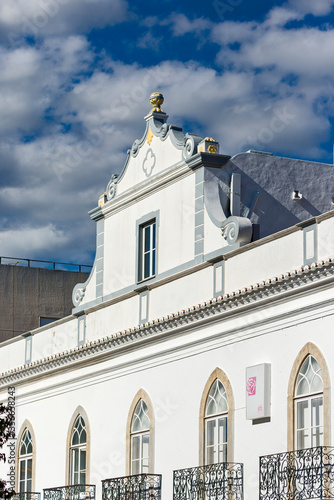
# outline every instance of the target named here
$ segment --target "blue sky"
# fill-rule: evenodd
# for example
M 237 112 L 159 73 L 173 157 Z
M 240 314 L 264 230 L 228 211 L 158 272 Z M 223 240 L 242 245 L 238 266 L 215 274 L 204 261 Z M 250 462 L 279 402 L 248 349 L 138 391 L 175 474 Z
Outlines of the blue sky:
M 169 122 L 184 127 L 184 131 L 213 137 L 219 141 L 222 153 L 231 155 L 250 149 L 270 151 L 278 155 L 333 163 L 334 19 L 334 0 L 292 0 L 282 1 L 216 0 L 207 2 L 164 0 L 158 2 L 113 0 L 2 0 L 0 4 L 0 142 L 0 255 L 84 263 L 92 263 L 95 247 L 95 226 L 87 214 L 104 191 L 112 173 L 120 173 L 124 164 L 126 151 L 144 131 L 144 117 L 150 109 L 148 99 L 151 92 L 158 90 L 165 95 L 164 110 L 170 115 Z

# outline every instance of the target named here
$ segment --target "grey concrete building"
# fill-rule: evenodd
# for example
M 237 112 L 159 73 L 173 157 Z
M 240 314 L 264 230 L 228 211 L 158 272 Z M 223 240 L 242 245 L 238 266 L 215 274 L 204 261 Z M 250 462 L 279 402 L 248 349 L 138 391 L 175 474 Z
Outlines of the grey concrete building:
M 87 280 L 88 273 L 65 270 L 39 268 L 35 267 L 25 267 L 18 265 L 0 264 L 0 342 L 37 328 L 55 320 L 71 314 L 72 306 L 72 290 L 76 283 Z

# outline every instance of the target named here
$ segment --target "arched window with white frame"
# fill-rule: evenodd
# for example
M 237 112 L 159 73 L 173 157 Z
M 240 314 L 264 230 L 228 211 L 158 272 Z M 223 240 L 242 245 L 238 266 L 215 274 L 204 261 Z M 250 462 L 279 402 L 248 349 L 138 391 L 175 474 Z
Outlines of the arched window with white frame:
M 317 361 L 312 355 L 308 355 L 304 360 L 299 370 L 296 381 L 294 398 L 295 418 L 295 443 L 296 449 L 301 449 L 310 448 L 323 445 L 324 441 L 324 423 L 323 400 L 323 379 L 321 369 Z
M 130 455 L 131 465 L 131 475 L 140 474 L 149 472 L 150 452 L 150 419 L 148 407 L 143 399 L 140 399 L 137 404 L 134 411 L 131 424 L 131 434 L 130 438 L 131 444 L 131 451 Z
M 72 485 L 81 484 L 86 484 L 86 442 L 87 438 L 86 425 L 83 418 L 80 414 L 76 420 L 72 430 L 71 438 L 70 461 L 70 470 L 71 468 L 70 477 L 70 482 Z
M 228 403 L 226 390 L 222 382 L 216 378 L 211 387 L 206 401 L 205 412 L 205 465 L 226 462 L 227 458 L 228 428 Z
M 19 448 L 19 490 L 20 493 L 26 492 L 28 493 L 32 492 L 32 476 L 33 454 L 33 444 L 31 434 L 27 427 L 23 433 L 20 441 Z

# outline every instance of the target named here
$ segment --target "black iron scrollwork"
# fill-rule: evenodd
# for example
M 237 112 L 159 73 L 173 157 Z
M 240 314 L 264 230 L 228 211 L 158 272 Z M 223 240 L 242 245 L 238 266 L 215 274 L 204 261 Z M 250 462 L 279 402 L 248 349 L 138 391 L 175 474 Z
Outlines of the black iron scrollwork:
M 173 486 L 173 500 L 243 500 L 243 464 L 237 463 L 221 463 L 192 468 L 182 469 L 174 471 Z
M 77 484 L 79 485 L 74 485 L 61 487 L 49 488 L 43 490 L 44 494 L 44 500 L 95 500 L 95 485 Z
M 314 499 L 318 500 L 334 498 L 334 448 L 322 446 L 317 447 L 260 457 L 260 500 L 309 500 Z
M 102 500 L 161 500 L 161 475 L 151 474 L 138 474 L 140 475 L 135 475 L 116 478 L 103 480 L 102 483 Z
M 41 494 L 38 492 L 19 492 L 21 493 L 16 493 L 12 498 L 12 500 L 41 500 Z

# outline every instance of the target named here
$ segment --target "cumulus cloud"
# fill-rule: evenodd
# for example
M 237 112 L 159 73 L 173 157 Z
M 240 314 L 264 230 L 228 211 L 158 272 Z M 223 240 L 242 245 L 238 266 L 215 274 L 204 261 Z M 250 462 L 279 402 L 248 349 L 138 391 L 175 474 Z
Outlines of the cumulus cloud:
M 189 33 L 193 33 L 202 34 L 203 31 L 209 29 L 213 23 L 202 17 L 200 18 L 190 19 L 185 15 L 181 13 L 172 13 L 168 19 L 162 21 L 161 25 L 170 25 L 175 36 L 181 36 Z
M 289 0 L 288 5 L 295 9 L 298 12 L 304 15 L 309 14 L 316 16 L 323 16 L 329 14 L 332 10 L 334 6 L 334 0 Z
M 85 38 L 78 36 L 71 36 L 64 39 L 56 38 L 48 39 L 39 47 L 0 48 L 0 64 L 2 69 L 0 76 L 1 91 L 0 96 L 0 111 L 1 115 L 0 130 L 2 137 L 8 136 L 12 139 L 23 134 L 33 134 L 43 125 L 48 130 L 48 125 L 45 121 L 45 114 L 47 110 L 56 109 L 56 102 L 71 88 L 73 77 L 79 78 L 85 72 L 94 57 Z
M 16 44 L 21 37 L 31 36 L 38 37 L 56 35 L 67 35 L 75 33 L 82 33 L 93 28 L 102 28 L 109 25 L 113 25 L 124 20 L 128 14 L 128 3 L 124 0 L 31 0 L 28 1 L 24 0 L 3 0 L 0 4 L 0 37 L 4 43 Z
M 246 33 L 242 32 L 239 41 L 235 34 L 235 41 L 241 43 L 238 51 L 224 43 L 225 35 L 220 36 L 220 30 L 224 32 L 224 26 L 215 29 L 214 40 L 223 42 L 218 58 L 219 62 L 226 65 L 231 64 L 240 69 L 245 68 L 277 68 L 282 76 L 286 73 L 293 73 L 297 75 L 306 75 L 311 78 L 317 79 L 321 76 L 331 76 L 334 57 L 332 49 L 334 38 L 334 29 L 322 30 L 314 28 L 303 28 L 286 30 L 282 28 L 274 28 L 269 29 L 260 25 Z M 237 32 L 238 25 L 235 26 Z
M 56 251 L 67 243 L 68 237 L 61 231 L 60 231 L 50 224 L 46 226 L 38 228 L 33 228 L 29 227 L 9 230 L 0 232 L 0 242 L 1 254 L 8 257 L 15 256 L 24 258 L 24 255 L 17 255 L 18 251 L 22 251 L 22 241 L 29 242 L 28 245 L 30 252 L 41 255 L 52 246 Z

